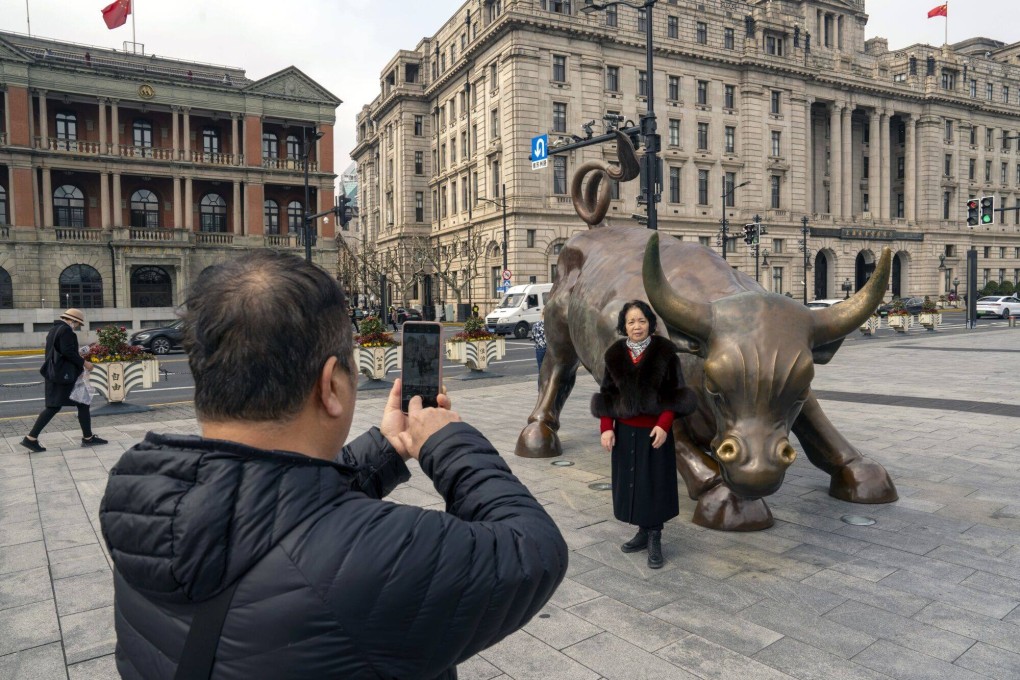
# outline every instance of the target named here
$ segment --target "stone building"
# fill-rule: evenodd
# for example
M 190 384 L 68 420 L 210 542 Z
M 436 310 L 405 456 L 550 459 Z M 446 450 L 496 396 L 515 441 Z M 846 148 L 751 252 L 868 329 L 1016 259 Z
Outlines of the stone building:
M 653 94 L 664 159 L 658 229 L 675 237 L 720 249 L 719 233 L 724 211 L 733 236 L 758 214 L 769 231 L 762 241 L 761 282 L 768 289 L 810 299 L 835 297 L 864 285 L 884 245 L 896 253 L 889 295 L 938 295 L 952 290 L 954 278 L 965 282 L 965 250 L 977 247 L 979 287 L 989 280 L 1017 282 L 1020 270 L 1020 211 L 998 212 L 993 226 L 967 228 L 965 202 L 969 197 L 992 196 L 1007 209 L 1020 205 L 1020 45 L 979 38 L 941 47 L 917 44 L 890 52 L 884 38 L 865 39 L 866 14 L 864 0 L 660 0 L 652 10 L 655 51 Z M 443 297 L 452 297 L 451 283 L 465 295 L 492 305 L 502 263 L 504 201 L 508 210 L 508 262 L 515 283 L 554 280 L 556 256 L 566 239 L 583 227 L 566 193 L 573 170 L 589 159 L 616 160 L 612 147 L 587 147 L 553 157 L 546 169 L 531 170 L 530 138 L 547 132 L 552 140 L 583 135 L 586 122 L 601 134 L 607 112 L 635 122 L 647 106 L 644 12 L 624 7 L 586 14 L 579 0 L 469 0 L 432 36 L 424 38 L 413 50 L 398 52 L 382 71 L 380 94 L 357 115 L 361 215 L 378 248 L 402 254 L 392 261 L 422 272 L 446 268 L 438 283 Z M 614 189 L 610 223 L 642 213 L 636 180 Z M 728 245 L 730 264 L 753 275 L 756 261 L 740 238 Z M 422 268 L 408 242 L 429 242 L 433 260 Z M 397 297 L 415 298 L 416 287 L 409 284 Z M 802 253 L 804 217 L 807 221 L 807 254 Z
M 8 344 L 7 334 L 31 333 L 53 320 L 52 308 L 76 307 L 103 310 L 89 313 L 90 321 L 149 322 L 166 319 L 202 269 L 246 249 L 268 247 L 303 251 L 304 139 L 308 137 L 311 213 L 334 206 L 333 130 L 339 99 L 292 66 L 259 80 L 247 79 L 244 70 L 60 42 L 0 31 L 0 308 L 5 308 L 1 344 Z M 337 261 L 333 219 L 319 220 L 313 250 L 316 261 L 332 269 Z M 130 309 L 159 308 L 144 315 Z

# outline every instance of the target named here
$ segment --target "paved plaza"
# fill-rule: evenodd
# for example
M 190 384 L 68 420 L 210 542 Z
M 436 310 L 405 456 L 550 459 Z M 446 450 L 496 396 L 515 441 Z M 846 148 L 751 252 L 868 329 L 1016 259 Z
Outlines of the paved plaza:
M 545 610 L 520 632 L 462 664 L 459 675 L 467 680 L 801 679 L 903 680 L 1020 678 L 1020 341 L 1020 330 L 1004 329 L 953 335 L 930 334 L 848 343 L 828 366 L 817 366 L 814 386 L 829 417 L 849 440 L 888 468 L 902 499 L 884 507 L 853 505 L 827 496 L 828 478 L 799 455 L 780 491 L 768 499 L 777 523 L 767 531 L 740 534 L 713 532 L 690 524 L 694 503 L 682 496 L 680 517 L 667 524 L 664 533 L 665 568 L 648 570 L 644 553 L 625 555 L 618 547 L 633 532 L 613 519 L 609 492 L 589 490 L 589 484 L 609 478 L 609 457 L 599 448 L 596 423 L 586 410 L 595 382 L 583 373 L 562 417 L 561 437 L 569 467 L 513 457 L 514 443 L 534 403 L 535 380 L 450 381 L 454 408 L 490 438 L 560 526 L 571 550 L 569 574 Z M 111 443 L 98 449 L 79 449 L 75 418 L 60 416 L 40 438 L 49 451 L 29 456 L 19 445 L 23 423 L 8 423 L 0 440 L 0 680 L 115 678 L 111 566 L 99 533 L 98 509 L 109 468 L 148 430 L 194 433 L 198 431 L 189 407 L 179 405 L 121 419 L 96 418 L 96 431 Z M 413 479 L 393 494 L 391 500 L 443 510 L 441 499 L 412 461 Z M 359 433 L 378 419 L 383 391 L 362 391 L 353 432 Z M 840 520 L 851 513 L 875 519 L 873 526 L 852 526 Z

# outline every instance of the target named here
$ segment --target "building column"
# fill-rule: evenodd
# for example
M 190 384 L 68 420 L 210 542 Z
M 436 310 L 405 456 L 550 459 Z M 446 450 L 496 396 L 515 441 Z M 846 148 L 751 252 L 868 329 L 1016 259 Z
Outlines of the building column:
M 246 231 L 241 221 L 241 189 L 240 182 L 234 180 L 233 185 L 233 196 L 232 211 L 233 233 L 246 235 Z
M 54 226 L 51 170 L 47 167 L 41 168 L 42 184 L 40 199 L 42 205 L 43 221 L 43 227 L 52 227 Z
M 830 150 L 829 165 L 830 177 L 829 192 L 829 213 L 836 218 L 842 218 L 842 133 L 841 129 L 842 107 L 838 102 L 833 102 L 830 111 L 830 123 L 829 146 Z
M 194 231 L 193 208 L 193 185 L 192 178 L 189 176 L 185 178 L 184 217 L 184 228 L 189 231 Z
M 108 145 L 107 114 L 107 105 L 105 99 L 101 98 L 98 100 L 99 140 L 99 150 L 100 154 L 105 154 L 109 153 Z
M 871 113 L 869 119 L 870 132 L 869 141 L 869 163 L 868 167 L 869 173 L 868 189 L 869 195 L 869 211 L 874 219 L 879 214 L 880 174 L 881 142 L 881 129 L 880 112 L 875 108 Z
M 805 181 L 804 212 L 811 216 L 815 211 L 814 194 L 815 196 L 815 179 L 813 170 L 814 158 L 814 142 L 812 112 L 812 106 L 815 99 L 809 97 L 805 104 Z
M 119 113 L 119 104 L 117 100 L 111 100 L 110 106 L 111 108 L 111 153 L 118 157 L 121 153 L 120 148 L 121 140 L 120 136 Z M 114 222 L 115 226 L 119 225 L 119 220 L 115 218 Z
M 121 194 L 122 182 L 120 173 L 113 173 L 111 177 L 112 184 L 111 223 L 111 227 L 124 227 L 123 212 L 123 207 Z
M 40 90 L 38 94 L 39 102 L 39 126 L 40 148 L 44 149 L 48 149 L 49 145 L 48 136 L 48 117 L 47 94 L 46 90 Z M 52 221 L 45 223 L 51 225 Z
M 904 185 L 905 217 L 909 225 L 915 221 L 916 195 L 916 117 L 908 114 L 904 117 L 905 127 L 905 137 L 904 160 L 905 172 Z
M 240 165 L 239 150 L 239 136 L 238 113 L 231 113 L 231 142 L 232 164 L 235 165 Z
M 101 216 L 101 225 L 104 230 L 109 229 L 111 225 L 110 220 L 110 214 L 109 173 L 104 172 L 100 174 L 100 194 Z
M 172 177 L 173 189 L 173 224 L 174 228 L 178 229 L 182 228 L 182 215 L 181 192 L 180 177 Z
M 884 110 L 880 112 L 880 171 L 880 218 L 887 221 L 890 217 L 891 183 L 891 164 L 892 160 L 890 152 L 891 147 L 890 130 L 890 117 L 888 112 Z
M 857 190 L 853 181 L 853 167 L 854 155 L 852 147 L 852 105 L 846 105 L 842 111 L 841 129 L 842 135 L 842 147 L 841 151 L 842 161 L 842 215 L 845 220 L 851 220 L 853 216 L 853 197 Z
M 190 130 L 190 108 L 185 108 L 183 111 L 183 150 L 184 148 L 183 160 L 189 162 L 192 160 L 192 150 Z
M 179 129 L 179 107 L 171 106 L 171 113 L 172 137 L 172 158 L 175 160 L 180 160 L 181 156 L 181 151 Z

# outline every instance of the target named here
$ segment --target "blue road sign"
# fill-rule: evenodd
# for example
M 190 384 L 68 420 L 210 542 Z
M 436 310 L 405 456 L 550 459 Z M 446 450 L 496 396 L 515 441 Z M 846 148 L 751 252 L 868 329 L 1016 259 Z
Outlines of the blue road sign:
M 531 160 L 533 163 L 549 159 L 548 158 L 548 134 L 543 134 L 532 138 L 531 143 Z

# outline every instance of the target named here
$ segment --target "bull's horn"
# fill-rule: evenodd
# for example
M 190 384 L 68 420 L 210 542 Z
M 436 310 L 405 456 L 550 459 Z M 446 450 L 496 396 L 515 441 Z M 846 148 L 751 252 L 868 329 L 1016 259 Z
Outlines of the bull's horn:
M 620 182 L 629 181 L 640 175 L 640 166 L 631 139 L 619 130 L 615 130 L 618 157 L 620 162 L 619 166 L 612 166 L 602 161 L 590 161 L 581 165 L 575 172 L 571 182 L 570 193 L 575 210 L 581 219 L 591 226 L 600 225 L 608 211 L 610 201 L 609 184 L 603 181 L 604 176 Z M 584 180 L 591 173 L 592 177 L 584 187 Z
M 813 326 L 813 344 L 817 347 L 843 338 L 857 328 L 873 314 L 881 303 L 889 280 L 892 254 L 890 247 L 885 247 L 872 275 L 864 287 L 848 300 L 830 307 L 812 312 Z
M 653 309 L 663 320 L 666 325 L 703 342 L 707 341 L 711 331 L 711 305 L 692 301 L 677 294 L 666 278 L 661 265 L 658 233 L 653 233 L 646 246 L 643 264 L 643 281 L 646 294 Z

